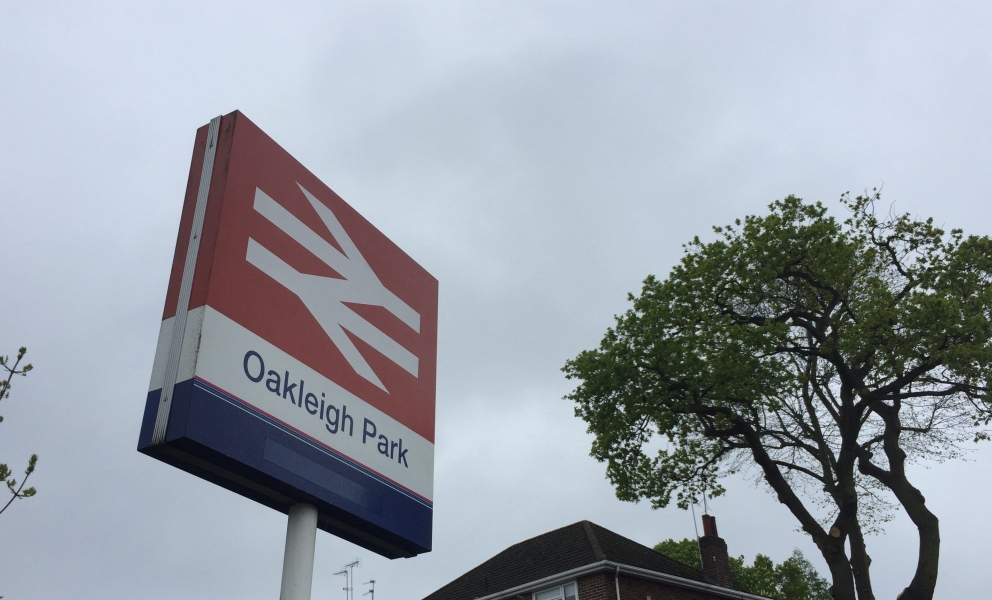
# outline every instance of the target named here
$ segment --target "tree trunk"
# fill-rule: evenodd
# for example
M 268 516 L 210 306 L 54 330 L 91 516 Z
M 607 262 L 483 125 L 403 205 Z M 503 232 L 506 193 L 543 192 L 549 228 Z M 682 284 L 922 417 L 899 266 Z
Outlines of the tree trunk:
M 920 539 L 917 569 L 909 586 L 898 596 L 899 600 L 932 600 L 937 580 L 940 542 L 939 529 L 939 519 L 926 507 L 924 495 L 908 481 L 905 468 L 907 454 L 899 445 L 900 435 L 902 430 L 898 411 L 900 405 L 898 401 L 892 406 L 888 406 L 883 403 L 876 403 L 873 409 L 885 422 L 883 447 L 890 466 L 889 471 L 885 471 L 868 461 L 859 461 L 859 469 L 864 473 L 874 477 L 892 491 L 917 528 Z
M 817 544 L 830 570 L 832 584 L 830 589 L 833 600 L 857 600 L 854 578 L 850 562 L 844 551 L 844 543 L 843 538 L 828 538 Z
M 910 584 L 899 596 L 899 600 L 933 600 L 938 573 L 939 551 L 940 547 L 939 520 L 925 505 L 925 500 L 921 493 L 907 481 L 903 481 L 906 489 L 895 493 L 918 529 L 919 535 L 919 549 L 917 569 Z
M 851 527 L 850 535 L 851 563 L 856 588 L 859 600 L 875 600 L 871 584 L 869 566 L 870 568 L 871 560 L 867 553 L 864 538 L 859 523 L 854 522 Z
M 787 507 L 800 523 L 803 530 L 809 534 L 821 552 L 831 572 L 832 585 L 831 592 L 834 600 L 857 600 L 851 564 L 845 552 L 845 536 L 833 537 L 828 534 L 808 510 L 784 477 L 778 467 L 769 455 L 760 438 L 751 426 L 738 419 L 735 425 L 740 427 L 743 437 L 747 441 L 755 461 L 762 470 L 765 480 L 775 492 L 778 500 Z

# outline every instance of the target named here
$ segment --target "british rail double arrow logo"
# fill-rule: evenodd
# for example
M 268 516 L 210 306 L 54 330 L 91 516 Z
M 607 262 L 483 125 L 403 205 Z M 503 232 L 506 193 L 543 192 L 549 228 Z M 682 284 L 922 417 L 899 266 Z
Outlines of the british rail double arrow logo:
M 297 242 L 343 278 L 335 278 L 301 273 L 253 239 L 249 237 L 246 260 L 300 299 L 355 372 L 381 389 L 388 392 L 382 382 L 345 332 L 350 332 L 413 376 L 418 377 L 418 358 L 346 305 L 346 302 L 383 307 L 416 332 L 420 334 L 420 315 L 384 286 L 331 210 L 301 185 L 297 184 L 324 225 L 344 252 L 337 249 L 260 189 L 256 188 L 253 209 Z

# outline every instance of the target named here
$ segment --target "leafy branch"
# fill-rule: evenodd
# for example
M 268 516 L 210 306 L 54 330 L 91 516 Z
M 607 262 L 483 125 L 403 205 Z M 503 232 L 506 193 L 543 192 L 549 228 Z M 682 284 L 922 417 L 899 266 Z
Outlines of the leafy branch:
M 6 464 L 0 463 L 0 481 L 4 482 L 11 494 L 11 498 L 7 502 L 0 510 L 1 515 L 16 500 L 30 497 L 35 495 L 36 491 L 34 487 L 25 488 L 27 480 L 35 470 L 38 458 L 37 454 L 32 454 L 30 458 L 22 480 L 18 483 L 16 479 L 12 476 L 13 472 Z M 21 347 L 12 363 L 9 356 L 0 356 L 0 368 L 6 371 L 6 378 L 0 381 L 0 401 L 9 397 L 14 376 L 26 376 L 34 367 L 30 364 L 21 365 L 26 353 L 26 347 Z M 4 418 L 0 416 L 0 423 Z

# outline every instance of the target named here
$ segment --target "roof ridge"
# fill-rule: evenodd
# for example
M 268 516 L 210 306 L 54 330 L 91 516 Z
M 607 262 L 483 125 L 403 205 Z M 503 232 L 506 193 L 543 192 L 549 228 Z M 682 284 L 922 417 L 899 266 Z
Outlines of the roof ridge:
M 579 521 L 577 522 L 568 524 L 552 530 L 539 534 L 533 536 L 511 545 L 506 548 L 492 557 L 493 558 L 507 551 L 535 540 L 564 530 L 573 528 L 583 523 L 585 521 Z
M 592 528 L 592 523 L 586 519 L 582 521 L 583 528 L 592 548 L 595 558 L 599 561 L 605 560 L 606 557 Z

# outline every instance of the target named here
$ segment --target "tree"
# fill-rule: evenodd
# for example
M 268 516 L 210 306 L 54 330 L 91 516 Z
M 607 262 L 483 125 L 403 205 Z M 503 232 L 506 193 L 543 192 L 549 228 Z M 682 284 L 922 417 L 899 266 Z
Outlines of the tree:
M 720 478 L 747 468 L 769 487 L 819 548 L 829 568 L 836 599 L 873 599 L 865 535 L 877 531 L 896 508 L 904 510 L 919 531 L 918 566 L 901 600 L 932 599 L 938 574 L 939 522 L 909 478 L 907 466 L 920 461 L 938 461 L 961 456 L 963 442 L 988 438 L 988 384 L 992 353 L 992 240 L 952 230 L 949 235 L 932 223 L 890 213 L 880 220 L 874 213 L 881 196 L 875 191 L 852 199 L 848 193 L 840 198 L 850 217 L 839 223 L 821 203 L 810 204 L 792 196 L 771 204 L 769 213 L 715 229 L 717 240 L 704 243 L 698 237 L 686 244 L 683 258 L 663 282 L 649 275 L 631 309 L 616 319 L 597 349 L 582 352 L 562 369 L 579 384 L 568 397 L 594 436 L 591 455 L 607 464 L 607 475 L 622 500 L 648 499 L 659 509 L 674 499 L 683 510 L 703 496 L 721 495 Z M 648 443 L 660 435 L 662 449 L 652 454 Z
M 729 557 L 731 576 L 736 587 L 742 591 L 778 600 L 831 600 L 827 583 L 803 555 L 800 550 L 795 549 L 789 558 L 777 565 L 767 556 L 758 553 L 751 566 L 746 565 L 743 556 Z M 654 546 L 654 550 L 701 570 L 701 565 L 698 542 L 694 540 L 686 539 L 679 541 L 668 539 Z
M 0 515 L 16 500 L 34 496 L 37 491 L 33 487 L 25 488 L 26 481 L 34 471 L 38 458 L 36 454 L 32 454 L 28 461 L 28 465 L 24 473 L 24 479 L 18 484 L 7 464 L 0 463 L 0 481 L 4 482 L 12 496 L 0 509 Z M 11 383 L 14 376 L 25 376 L 33 368 L 31 364 L 26 364 L 22 367 L 18 368 L 26 353 L 26 348 L 21 347 L 12 365 L 8 356 L 0 356 L 0 367 L 6 371 L 6 380 L 0 380 L 0 401 L 10 396 Z M 0 416 L 0 423 L 4 418 Z

